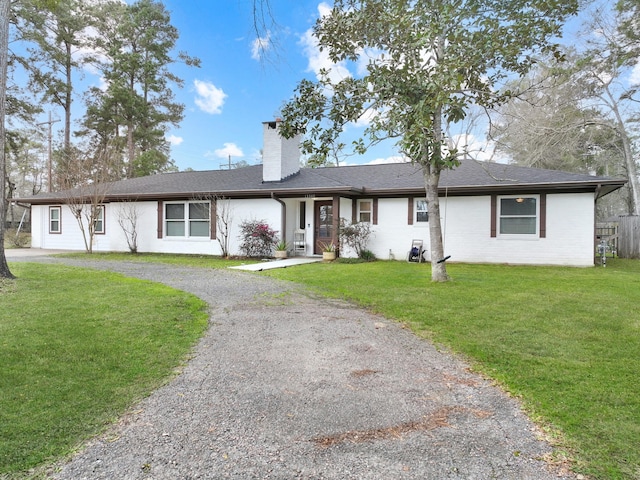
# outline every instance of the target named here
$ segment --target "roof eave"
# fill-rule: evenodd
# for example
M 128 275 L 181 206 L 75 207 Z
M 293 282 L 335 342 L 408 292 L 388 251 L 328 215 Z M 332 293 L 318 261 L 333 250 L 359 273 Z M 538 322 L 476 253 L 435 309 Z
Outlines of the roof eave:
M 274 188 L 247 189 L 243 190 L 188 192 L 109 194 L 105 195 L 104 202 L 177 200 L 213 198 L 217 197 L 236 198 L 269 198 L 276 196 L 285 198 L 298 197 L 324 197 L 331 196 L 360 197 L 364 196 L 377 197 L 419 196 L 425 194 L 425 187 L 387 188 L 373 188 L 341 186 L 328 187 Z M 628 182 L 624 179 L 596 179 L 592 181 L 561 182 L 555 183 L 530 183 L 453 186 L 440 185 L 439 190 L 440 195 L 455 196 L 486 195 L 492 193 L 545 193 L 596 192 L 598 198 L 608 194 L 622 187 Z M 15 199 L 13 200 L 33 205 L 60 204 L 66 203 L 67 198 L 60 196 L 51 197 Z
M 148 201 L 171 200 L 204 199 L 219 197 L 232 198 L 269 198 L 273 196 L 284 197 L 299 197 L 303 196 L 324 197 L 337 195 L 346 196 L 360 195 L 364 189 L 352 187 L 341 186 L 339 187 L 297 188 L 247 189 L 243 190 L 187 192 L 167 192 L 112 194 L 105 195 L 103 199 L 104 203 L 123 201 Z M 33 205 L 60 204 L 65 204 L 68 198 L 61 196 L 47 196 L 49 197 L 17 199 L 14 200 Z
M 599 196 L 605 195 L 622 187 L 627 181 L 623 179 L 613 180 L 595 180 L 591 182 L 578 181 L 574 182 L 505 184 L 453 186 L 440 185 L 438 190 L 440 195 L 458 196 L 485 195 L 493 193 L 549 193 L 594 192 L 599 189 L 603 193 Z M 425 187 L 416 188 L 411 186 L 410 188 L 376 189 L 365 189 L 364 194 L 370 196 L 390 197 L 412 195 L 425 195 Z

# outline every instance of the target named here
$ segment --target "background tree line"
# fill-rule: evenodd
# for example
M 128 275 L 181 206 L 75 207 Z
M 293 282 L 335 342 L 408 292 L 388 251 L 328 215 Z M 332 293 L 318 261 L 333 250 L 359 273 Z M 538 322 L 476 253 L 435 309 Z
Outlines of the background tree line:
M 11 4 L 6 113 L 7 117 L 6 160 L 10 182 L 21 196 L 45 189 L 58 190 L 91 182 L 137 177 L 174 169 L 165 132 L 182 121 L 185 106 L 175 100 L 173 89 L 182 87 L 183 81 L 171 71 L 176 62 L 198 67 L 199 60 L 174 50 L 179 33 L 171 24 L 170 16 L 161 1 L 141 0 L 128 4 L 115 0 L 86 1 L 80 0 L 56 0 L 43 7 L 42 0 L 13 0 Z M 52 154 L 52 179 L 48 178 L 47 120 L 38 124 L 37 117 L 47 111 L 54 111 L 53 122 L 61 121 L 61 138 L 55 138 Z M 86 70 L 99 73 L 103 81 L 101 86 L 86 87 L 81 81 Z
M 492 112 L 489 138 L 495 141 L 497 152 L 516 164 L 608 176 L 622 176 L 628 178 L 627 186 L 599 203 L 599 217 L 603 219 L 620 214 L 640 215 L 640 187 L 638 175 L 638 166 L 640 123 L 640 98 L 638 94 L 640 79 L 640 2 L 636 0 L 619 0 L 613 8 L 594 8 L 588 15 L 584 14 L 580 34 L 588 40 L 580 47 L 564 45 L 561 62 L 554 58 L 542 58 L 528 75 L 509 84 L 507 88 L 522 92 Z

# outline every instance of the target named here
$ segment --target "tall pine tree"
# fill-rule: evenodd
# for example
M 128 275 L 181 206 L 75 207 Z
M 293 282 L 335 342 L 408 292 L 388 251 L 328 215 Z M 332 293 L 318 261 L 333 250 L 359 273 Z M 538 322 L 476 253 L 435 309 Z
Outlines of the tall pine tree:
M 174 57 L 171 53 L 179 36 L 178 30 L 171 25 L 169 13 L 162 3 L 151 0 L 140 0 L 130 5 L 114 2 L 105 4 L 97 18 L 102 19 L 100 33 L 96 46 L 104 55 L 100 68 L 107 83 L 106 91 L 93 87 L 88 97 L 88 107 L 84 122 L 85 134 L 91 134 L 97 148 L 120 143 L 124 151 L 121 175 L 128 178 L 142 176 L 162 171 L 170 167 L 169 146 L 164 134 L 170 126 L 176 126 L 183 119 L 184 105 L 176 102 L 172 89 L 173 85 L 181 87 L 184 82 L 170 70 L 171 65 L 179 61 L 191 66 L 199 66 L 199 60 L 182 53 Z

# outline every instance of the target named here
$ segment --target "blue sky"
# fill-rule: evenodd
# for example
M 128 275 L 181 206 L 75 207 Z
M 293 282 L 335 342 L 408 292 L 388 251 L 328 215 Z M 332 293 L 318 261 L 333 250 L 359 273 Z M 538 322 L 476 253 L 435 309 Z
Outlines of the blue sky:
M 169 133 L 173 140 L 172 157 L 180 169 L 191 168 L 196 170 L 215 169 L 228 162 L 228 156 L 232 155 L 231 161 L 245 160 L 251 164 L 259 162 L 262 143 L 262 122 L 276 118 L 282 103 L 291 97 L 298 82 L 303 78 L 314 78 L 318 68 L 331 66 L 326 57 L 319 53 L 310 37 L 310 30 L 321 12 L 328 10 L 330 2 L 315 0 L 269 0 L 275 25 L 270 25 L 267 34 L 276 46 L 275 50 L 269 46 L 263 59 L 255 54 L 256 33 L 253 27 L 252 0 L 163 0 L 171 14 L 172 22 L 181 33 L 177 48 L 200 58 L 202 62 L 201 69 L 180 68 L 178 72 L 185 81 L 184 89 L 176 93 L 180 101 L 186 105 L 185 118 L 180 128 Z M 361 157 L 351 156 L 341 161 L 346 164 L 397 161 L 399 157 L 392 144 L 388 143 L 374 148 Z M 467 141 L 478 159 L 486 159 L 490 155 L 478 150 L 488 150 L 481 125 Z M 365 127 L 350 126 L 351 138 L 355 138 Z M 574 20 L 572 30 L 579 23 Z
M 181 32 L 177 48 L 201 59 L 201 68 L 176 67 L 176 72 L 185 82 L 184 88 L 175 92 L 178 100 L 186 106 L 184 119 L 180 128 L 168 132 L 173 144 L 171 156 L 180 170 L 191 168 L 195 170 L 217 169 L 231 161 L 244 160 L 251 164 L 259 162 L 262 145 L 262 122 L 275 119 L 283 103 L 291 97 L 298 82 L 304 78 L 315 78 L 315 70 L 327 63 L 309 41 L 310 30 L 319 14 L 319 8 L 329 8 L 317 0 L 271 0 L 272 15 L 276 24 L 261 33 L 270 36 L 270 42 L 263 42 L 262 57 L 256 46 L 259 41 L 253 23 L 252 0 L 163 0 L 171 15 L 172 24 Z M 349 157 L 348 163 L 364 163 L 383 160 L 395 155 L 392 145 L 378 147 L 361 158 Z
M 291 97 L 298 82 L 304 78 L 315 78 L 315 72 L 322 67 L 330 67 L 328 60 L 320 53 L 311 40 L 310 30 L 321 12 L 329 8 L 327 3 L 317 0 L 270 0 L 273 20 L 261 34 L 270 36 L 264 57 L 256 54 L 256 42 L 260 41 L 254 29 L 252 8 L 253 0 L 162 0 L 171 15 L 171 22 L 181 33 L 176 48 L 200 59 L 201 68 L 190 68 L 176 63 L 174 72 L 184 80 L 184 88 L 175 90 L 176 99 L 185 105 L 185 117 L 179 128 L 173 129 L 167 135 L 172 143 L 172 158 L 179 169 L 209 170 L 227 166 L 229 154 L 232 162 L 243 160 L 251 164 L 259 162 L 262 145 L 262 122 L 275 119 L 282 104 Z M 377 163 L 397 159 L 398 155 L 391 143 L 370 150 L 365 156 L 344 158 L 343 163 Z M 485 144 L 481 127 L 471 141 L 484 148 Z M 98 85 L 101 79 L 87 72 L 86 82 Z M 351 126 L 349 132 L 353 138 L 362 131 L 363 127 Z
M 262 122 L 272 120 L 277 116 L 280 106 L 291 96 L 298 81 L 306 76 L 313 75 L 309 70 L 309 62 L 302 39 L 317 17 L 318 1 L 298 0 L 294 2 L 275 0 L 271 2 L 273 17 L 279 24 L 268 25 L 272 40 L 278 44 L 277 52 L 269 49 L 265 58 L 256 55 L 255 44 L 258 39 L 253 29 L 252 0 L 165 0 L 166 7 L 171 13 L 172 24 L 181 32 L 177 48 L 201 59 L 201 68 L 177 68 L 178 73 L 185 81 L 184 89 L 175 92 L 179 100 L 186 105 L 185 116 L 180 128 L 169 133 L 173 141 L 172 156 L 180 170 L 191 168 L 196 170 L 215 169 L 228 162 L 228 154 L 232 155 L 232 161 L 245 160 L 252 164 L 259 161 L 262 144 Z

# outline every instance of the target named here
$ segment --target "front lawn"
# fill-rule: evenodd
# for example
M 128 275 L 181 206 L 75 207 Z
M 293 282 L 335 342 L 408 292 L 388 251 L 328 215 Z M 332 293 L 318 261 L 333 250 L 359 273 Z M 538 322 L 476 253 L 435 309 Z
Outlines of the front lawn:
M 15 281 L 0 280 L 0 477 L 21 478 L 26 471 L 67 454 L 84 441 L 102 430 L 120 416 L 126 409 L 162 384 L 185 360 L 191 348 L 205 330 L 208 316 L 205 303 L 193 296 L 156 283 L 127 278 L 117 274 L 47 264 L 13 263 L 10 270 L 18 277 Z
M 556 436 L 558 444 L 574 458 L 576 471 L 605 479 L 638 479 L 640 473 L 640 262 L 610 259 L 606 268 L 519 267 L 515 266 L 448 264 L 453 281 L 445 284 L 430 283 L 430 265 L 401 262 L 381 262 L 357 264 L 315 264 L 269 271 L 262 274 L 306 284 L 327 295 L 348 299 L 386 316 L 406 323 L 417 333 L 468 357 L 475 368 L 495 379 L 514 395 L 521 398 L 530 416 Z
M 453 281 L 445 284 L 431 284 L 429 265 L 401 262 L 380 262 L 355 264 L 319 263 L 262 272 L 267 275 L 305 284 L 326 295 L 347 299 L 407 324 L 416 332 L 449 349 L 464 354 L 477 370 L 491 377 L 521 399 L 531 417 L 554 438 L 561 454 L 564 450 L 574 461 L 574 470 L 601 479 L 640 479 L 640 262 L 610 259 L 606 268 L 519 267 L 515 266 L 448 264 Z M 116 418 L 127 406 L 157 386 L 183 357 L 203 330 L 206 318 L 200 301 L 162 286 L 106 273 L 55 266 L 13 263 L 11 269 L 19 278 L 14 282 L 0 282 L 0 344 L 3 364 L 0 370 L 0 473 L 17 472 L 64 454 Z M 203 256 L 121 255 L 94 254 L 96 259 L 165 262 L 216 268 L 239 263 Z

